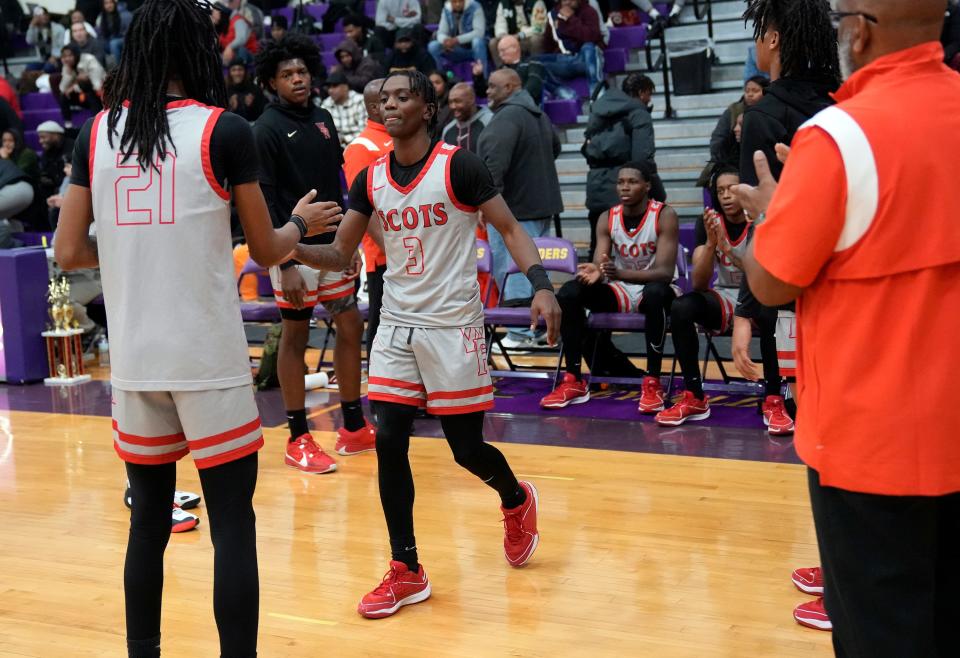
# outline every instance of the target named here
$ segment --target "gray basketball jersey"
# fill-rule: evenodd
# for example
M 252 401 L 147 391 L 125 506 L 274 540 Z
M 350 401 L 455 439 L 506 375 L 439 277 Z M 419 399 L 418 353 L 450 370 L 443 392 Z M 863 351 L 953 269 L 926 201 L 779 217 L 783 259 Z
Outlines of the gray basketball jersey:
M 229 196 L 214 177 L 210 154 L 210 136 L 222 111 L 187 99 L 166 105 L 171 137 L 164 160 L 156 159 L 154 168 L 141 170 L 134 154 L 124 162 L 118 148 L 128 110 L 122 110 L 111 147 L 107 136 L 107 113 L 99 113 L 93 123 L 89 156 L 92 201 L 97 230 L 102 285 L 110 333 L 112 384 L 120 390 L 199 390 L 228 388 L 251 383 L 247 345 L 242 325 L 231 247 Z
M 442 142 L 437 144 L 421 172 L 410 185 L 401 186 L 392 179 L 389 169 L 389 155 L 383 156 L 370 166 L 367 177 L 367 193 L 382 227 L 387 265 L 384 281 L 382 320 L 383 324 L 416 327 L 457 328 L 483 325 L 483 313 L 477 276 L 475 241 L 478 209 L 464 204 L 456 199 L 450 179 L 450 159 L 459 148 Z
M 745 273 L 730 262 L 718 247 L 716 251 L 717 265 L 717 278 L 715 286 L 721 288 L 740 288 Z M 750 230 L 749 226 L 745 228 L 736 242 L 731 240 L 726 228 L 726 222 L 721 219 L 720 224 L 721 229 L 731 246 L 731 251 L 738 259 L 742 260 L 746 254 L 748 242 L 747 237 Z

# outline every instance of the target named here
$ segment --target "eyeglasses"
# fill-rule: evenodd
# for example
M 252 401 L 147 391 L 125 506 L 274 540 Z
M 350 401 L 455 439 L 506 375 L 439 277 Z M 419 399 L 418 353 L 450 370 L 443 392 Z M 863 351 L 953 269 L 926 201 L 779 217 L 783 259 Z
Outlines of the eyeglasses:
M 863 12 L 853 12 L 831 11 L 828 13 L 833 29 L 838 30 L 841 22 L 844 18 L 856 16 L 861 16 L 868 21 L 878 25 L 878 19 L 873 15 Z

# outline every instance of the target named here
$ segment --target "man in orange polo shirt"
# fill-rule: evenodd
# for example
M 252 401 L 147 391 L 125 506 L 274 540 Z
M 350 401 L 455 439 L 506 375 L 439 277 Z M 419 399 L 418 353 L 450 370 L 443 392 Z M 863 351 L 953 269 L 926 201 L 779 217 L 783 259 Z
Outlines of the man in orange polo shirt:
M 760 225 L 744 263 L 751 290 L 762 303 L 773 306 L 797 299 L 799 414 L 796 431 L 796 450 L 809 467 L 809 487 L 824 572 L 825 605 L 834 626 L 834 650 L 842 656 L 959 656 L 960 638 L 954 627 L 960 619 L 960 573 L 955 564 L 960 548 L 960 408 L 955 401 L 954 379 L 960 367 L 960 229 L 957 222 L 955 160 L 960 151 L 960 76 L 943 66 L 940 38 L 945 0 L 835 0 L 832 17 L 838 28 L 840 59 L 847 81 L 837 93 L 837 105 L 820 113 L 797 133 L 778 187 L 761 152 L 756 159 L 760 185 L 738 190 L 744 206 Z M 895 97 L 912 99 L 908 111 L 889 101 Z
M 344 150 L 344 163 L 343 167 L 348 189 L 359 172 L 365 169 L 377 159 L 393 149 L 393 141 L 383 124 L 380 111 L 379 94 L 384 79 L 376 79 L 369 82 L 364 89 L 364 100 L 368 116 L 366 127 Z M 367 278 L 369 301 L 368 323 L 366 341 L 367 347 L 371 346 L 379 324 L 383 292 L 383 279 L 386 269 L 386 257 L 367 233 L 362 240 Z

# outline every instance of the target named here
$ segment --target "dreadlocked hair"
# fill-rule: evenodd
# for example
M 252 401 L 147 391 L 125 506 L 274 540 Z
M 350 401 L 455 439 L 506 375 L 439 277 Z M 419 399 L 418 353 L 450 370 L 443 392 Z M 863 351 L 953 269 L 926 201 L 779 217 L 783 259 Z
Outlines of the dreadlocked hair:
M 205 0 L 147 0 L 134 15 L 125 39 L 125 44 L 118 67 L 111 72 L 104 84 L 104 102 L 108 110 L 108 137 L 111 147 L 124 102 L 130 103 L 119 147 L 125 161 L 134 154 L 142 170 L 156 166 L 155 159 L 165 160 L 168 144 L 177 152 L 171 141 L 166 108 L 168 82 L 174 79 L 182 83 L 187 97 L 211 106 L 226 107 L 226 93 L 219 52 L 219 42 L 210 18 L 210 4 Z
M 269 81 L 275 78 L 281 63 L 297 59 L 302 60 L 314 81 L 318 80 L 324 76 L 325 72 L 319 48 L 314 41 L 305 35 L 294 33 L 288 33 L 278 42 L 273 42 L 259 52 L 256 58 L 255 71 L 257 81 L 260 86 L 270 91 Z
M 753 22 L 754 40 L 760 40 L 770 28 L 780 32 L 780 55 L 782 76 L 829 84 L 833 88 L 838 87 L 841 79 L 838 57 L 837 36 L 829 17 L 830 6 L 828 0 L 747 0 L 747 8 L 743 16 L 745 22 Z
M 730 174 L 735 175 L 739 178 L 740 174 L 739 168 L 731 164 L 719 163 L 714 165 L 710 177 L 708 190 L 710 194 L 713 208 L 720 212 L 721 205 L 718 192 L 718 181 L 721 176 Z
M 436 126 L 438 119 L 438 103 L 436 91 L 428 76 L 417 70 L 397 70 L 388 74 L 384 80 L 384 86 L 387 80 L 394 77 L 407 77 L 411 93 L 420 97 L 426 105 L 433 106 L 433 110 L 428 126 L 431 132 Z

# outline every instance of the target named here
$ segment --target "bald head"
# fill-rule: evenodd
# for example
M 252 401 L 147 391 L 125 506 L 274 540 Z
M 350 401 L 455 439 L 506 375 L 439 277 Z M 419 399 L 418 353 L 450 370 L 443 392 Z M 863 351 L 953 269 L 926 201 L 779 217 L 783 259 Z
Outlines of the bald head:
M 487 95 L 490 105 L 493 109 L 497 109 L 514 93 L 521 88 L 522 84 L 519 75 L 512 69 L 505 68 L 495 71 L 490 77 L 488 83 Z
M 375 123 L 383 123 L 380 109 L 379 100 L 380 90 L 384 82 L 383 78 L 371 80 L 364 88 L 363 93 L 364 102 L 367 109 L 368 118 Z
M 461 82 L 453 86 L 448 95 L 448 105 L 453 115 L 458 121 L 463 122 L 468 120 L 477 112 L 476 97 L 472 86 Z
M 497 44 L 498 54 L 501 60 L 505 65 L 512 66 L 519 63 L 522 55 L 521 46 L 518 38 L 512 35 L 508 34 L 500 38 Z
M 838 32 L 840 62 L 844 78 L 881 57 L 931 41 L 939 41 L 942 30 L 947 2 L 943 0 L 914 0 L 907 2 L 900 0 L 831 0 L 835 11 L 855 13 L 841 19 Z

